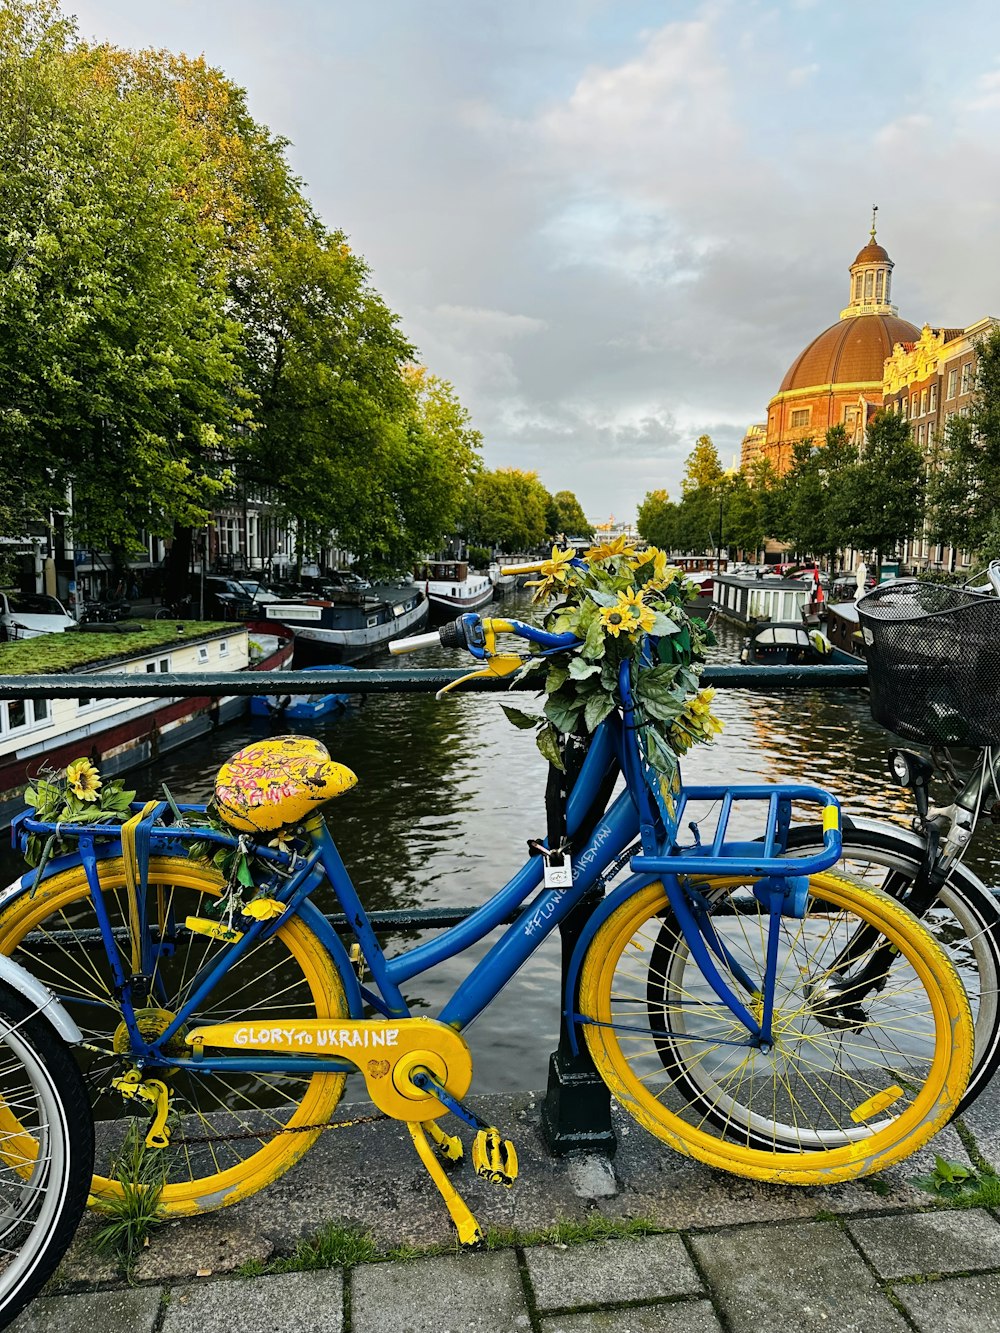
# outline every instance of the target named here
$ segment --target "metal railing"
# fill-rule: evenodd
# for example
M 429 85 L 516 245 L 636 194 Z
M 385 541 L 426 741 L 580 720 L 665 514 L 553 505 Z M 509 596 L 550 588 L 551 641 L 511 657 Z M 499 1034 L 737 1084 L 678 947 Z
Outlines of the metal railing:
M 357 669 L 349 672 L 293 671 L 222 673 L 127 673 L 0 676 L 0 700 L 16 698 L 243 696 L 262 694 L 316 694 L 328 686 L 331 692 L 364 694 L 433 693 L 465 675 L 467 671 L 442 669 L 402 670 Z M 557 1049 L 550 1056 L 548 1083 L 542 1110 L 542 1127 L 549 1151 L 561 1155 L 575 1151 L 596 1151 L 612 1156 L 617 1146 L 610 1112 L 610 1095 L 583 1044 L 574 1056 L 563 1020 Z M 860 687 L 867 681 L 867 666 L 860 663 L 811 666 L 767 666 L 715 665 L 704 668 L 702 683 L 721 688 L 779 691 L 821 687 Z M 444 907 L 371 913 L 376 929 L 385 933 L 446 928 L 463 921 L 475 908 Z M 566 970 L 578 940 L 602 893 L 586 896 L 561 924 L 562 973 L 560 995 L 565 991 Z M 457 687 L 463 691 L 496 693 L 517 690 L 537 692 L 537 684 L 480 678 Z M 347 919 L 333 915 L 329 919 L 335 929 L 348 930 Z

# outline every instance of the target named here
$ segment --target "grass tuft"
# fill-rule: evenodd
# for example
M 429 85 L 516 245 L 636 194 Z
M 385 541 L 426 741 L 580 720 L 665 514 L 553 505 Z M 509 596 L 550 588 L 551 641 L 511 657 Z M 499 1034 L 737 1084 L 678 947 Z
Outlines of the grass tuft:
M 161 1201 L 167 1170 L 166 1150 L 146 1148 L 144 1122 L 136 1120 L 130 1123 L 120 1150 L 113 1160 L 109 1174 L 122 1185 L 122 1194 L 100 1199 L 94 1208 L 105 1220 L 93 1235 L 93 1244 L 98 1253 L 116 1260 L 123 1274 L 130 1279 L 140 1252 L 148 1243 L 149 1236 L 163 1221 L 165 1216 Z

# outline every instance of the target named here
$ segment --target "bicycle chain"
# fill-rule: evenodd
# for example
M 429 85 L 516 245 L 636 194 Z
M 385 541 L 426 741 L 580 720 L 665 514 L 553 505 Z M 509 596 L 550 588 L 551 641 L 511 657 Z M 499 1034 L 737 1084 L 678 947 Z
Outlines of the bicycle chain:
M 271 1138 L 284 1134 L 293 1134 L 338 1129 L 379 1122 L 390 1118 L 384 1112 L 348 1120 L 282 1128 L 271 1133 L 266 1137 Z M 260 1141 L 262 1137 L 261 1132 L 246 1131 L 241 1133 L 210 1135 L 193 1137 L 171 1138 L 171 1146 L 191 1146 L 207 1143 L 254 1139 Z

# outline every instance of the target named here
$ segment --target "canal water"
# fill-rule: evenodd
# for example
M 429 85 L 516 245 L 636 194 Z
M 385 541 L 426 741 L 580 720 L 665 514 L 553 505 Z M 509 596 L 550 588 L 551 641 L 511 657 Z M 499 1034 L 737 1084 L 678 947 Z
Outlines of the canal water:
M 516 730 L 505 718 L 497 695 L 453 695 L 438 703 L 430 695 L 399 694 L 359 698 L 344 711 L 307 728 L 359 776 L 359 786 L 328 807 L 328 821 L 363 901 L 370 910 L 441 906 L 469 908 L 482 902 L 507 881 L 525 860 L 527 838 L 544 836 L 544 765 L 530 732 Z M 687 783 L 805 781 L 833 790 L 848 811 L 907 823 L 910 814 L 906 794 L 888 783 L 885 773 L 886 734 L 871 720 L 864 696 L 858 690 L 824 689 L 769 695 L 734 689 L 718 691 L 715 708 L 726 726 L 716 745 L 696 747 L 683 763 Z M 557 934 L 547 941 L 468 1033 L 475 1063 L 474 1087 L 479 1091 L 545 1087 L 548 1057 L 558 1035 L 560 954 Z M 246 718 L 129 777 L 143 799 L 155 796 L 164 781 L 178 801 L 206 801 L 219 765 L 240 746 L 271 732 L 269 723 Z M 489 939 L 406 987 L 414 1012 L 433 1014 L 489 946 Z M 988 883 L 1000 883 L 1000 830 L 980 831 L 968 861 Z M 458 650 L 429 650 L 409 658 L 366 661 L 365 667 L 465 666 L 471 660 Z M 713 661 L 736 662 L 741 640 L 739 632 L 722 625 Z M 389 953 L 417 941 L 418 935 L 391 937 Z M 325 913 L 339 910 L 329 890 L 316 901 Z M 18 870 L 8 853 L 0 865 L 6 883 Z M 532 695 L 520 694 L 509 702 L 532 711 Z M 520 603 L 504 612 L 525 615 L 528 605 Z

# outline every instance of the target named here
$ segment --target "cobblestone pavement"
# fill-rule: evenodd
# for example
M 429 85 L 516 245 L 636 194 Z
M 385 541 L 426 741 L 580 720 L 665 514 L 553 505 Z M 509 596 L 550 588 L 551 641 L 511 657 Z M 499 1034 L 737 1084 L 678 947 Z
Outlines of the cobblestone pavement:
M 661 1229 L 658 1233 L 572 1243 L 519 1243 L 475 1253 L 456 1253 L 440 1209 L 397 1144 L 395 1126 L 364 1126 L 339 1139 L 332 1158 L 319 1151 L 257 1199 L 214 1215 L 168 1225 L 154 1235 L 129 1286 L 95 1258 L 86 1226 L 51 1288 L 13 1325 L 14 1333 L 322 1333 L 783 1333 L 1000 1333 L 1000 1209 L 945 1209 L 913 1186 L 913 1177 L 934 1165 L 929 1151 L 872 1181 L 814 1190 L 787 1190 L 739 1181 L 665 1153 L 645 1136 L 634 1142 L 621 1126 L 613 1173 L 599 1163 L 534 1157 L 528 1099 L 506 1098 L 488 1104 L 511 1124 L 521 1115 L 526 1175 L 523 1182 L 509 1192 L 457 1180 L 482 1222 L 515 1227 L 522 1237 L 563 1222 L 579 1230 L 596 1221 L 614 1229 L 639 1216 Z M 322 1222 L 359 1227 L 361 1202 L 369 1205 L 365 1228 L 378 1248 L 414 1245 L 412 1257 L 315 1270 L 239 1275 L 290 1254 Z M 998 1095 L 991 1089 L 959 1134 L 947 1130 L 933 1145 L 943 1155 L 983 1166 L 979 1146 L 995 1128 Z

